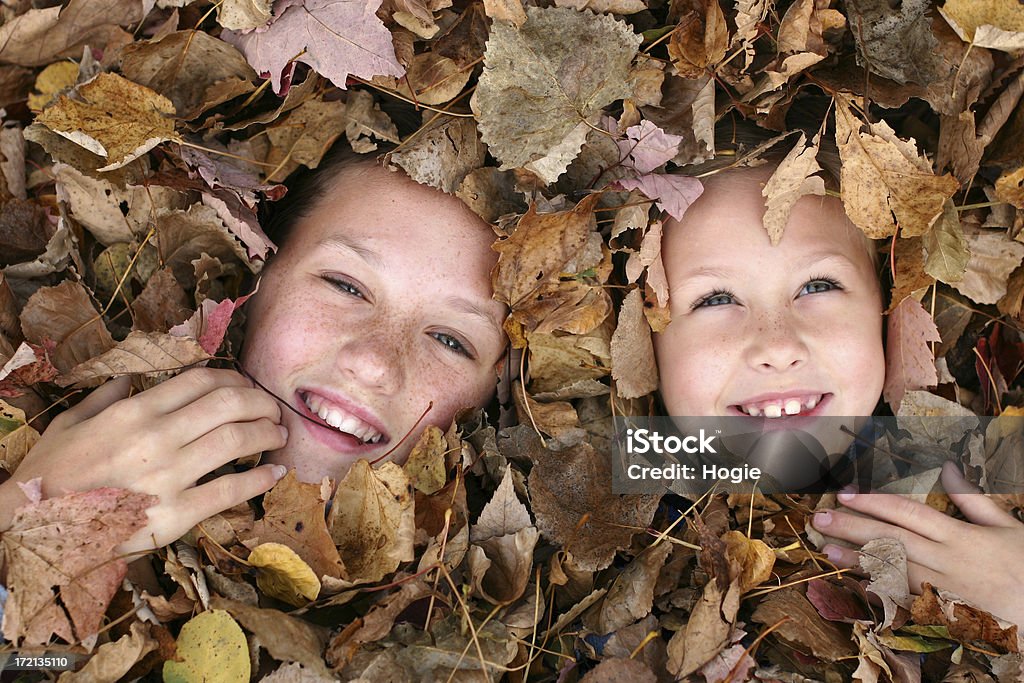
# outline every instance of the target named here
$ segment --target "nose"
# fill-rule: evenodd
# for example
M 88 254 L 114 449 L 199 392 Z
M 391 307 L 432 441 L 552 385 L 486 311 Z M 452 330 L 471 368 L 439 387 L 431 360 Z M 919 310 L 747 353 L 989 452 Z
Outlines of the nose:
M 400 336 L 381 331 L 374 326 L 369 326 L 363 333 L 352 335 L 337 350 L 337 364 L 343 376 L 362 387 L 384 394 L 392 395 L 400 391 L 404 382 L 404 357 L 396 342 Z
M 784 371 L 800 367 L 808 361 L 808 347 L 798 322 L 787 312 L 771 312 L 754 317 L 743 332 L 748 341 L 745 353 L 748 366 L 760 371 L 771 372 Z

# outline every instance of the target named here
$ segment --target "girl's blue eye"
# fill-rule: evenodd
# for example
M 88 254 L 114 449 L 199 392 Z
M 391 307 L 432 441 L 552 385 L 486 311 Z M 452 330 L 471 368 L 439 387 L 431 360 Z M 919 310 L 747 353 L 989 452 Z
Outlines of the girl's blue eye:
M 820 293 L 834 290 L 841 289 L 838 282 L 831 278 L 825 277 L 819 277 L 813 279 L 806 283 L 801 291 L 801 294 L 807 294 Z
M 325 276 L 327 275 L 321 277 L 336 289 L 344 293 L 360 298 L 365 299 L 365 297 L 360 289 L 355 285 L 345 279 L 334 276 Z
M 453 352 L 471 359 L 473 357 L 462 342 L 453 336 L 443 333 L 435 332 L 430 334 L 443 345 Z
M 734 295 L 730 292 L 726 290 L 720 290 L 712 293 L 701 299 L 693 308 L 720 306 L 721 305 L 727 305 L 733 302 Z

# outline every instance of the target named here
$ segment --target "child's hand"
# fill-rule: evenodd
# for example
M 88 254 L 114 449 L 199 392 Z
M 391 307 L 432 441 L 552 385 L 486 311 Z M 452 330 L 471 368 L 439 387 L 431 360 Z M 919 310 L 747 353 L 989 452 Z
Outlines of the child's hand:
M 148 509 L 149 525 L 118 549 L 124 553 L 156 548 L 175 540 L 201 520 L 268 490 L 284 473 L 282 466 L 264 465 L 245 472 L 225 475 L 196 487 L 197 480 L 236 458 L 282 447 L 288 438 L 277 401 L 235 371 L 198 368 L 187 371 L 147 391 L 128 397 L 130 383 L 127 377 L 109 381 L 77 405 L 55 418 L 9 480 L 0 487 L 0 529 L 8 528 L 15 509 L 27 502 L 17 483 L 41 477 L 44 498 L 109 486 L 159 496 L 159 503 Z
M 954 519 L 928 506 L 897 495 L 885 494 L 839 494 L 838 499 L 848 508 L 869 516 L 861 517 L 839 511 L 818 512 L 812 522 L 821 533 L 860 545 L 877 538 L 894 538 L 902 542 L 907 552 L 911 592 L 919 593 L 923 582 L 951 591 L 992 614 L 1018 624 L 1024 624 L 1024 593 L 1019 589 L 1024 583 L 1024 525 L 967 482 L 952 463 L 947 463 L 942 470 L 942 484 L 952 500 L 970 521 L 966 522 Z M 858 568 L 858 551 L 827 544 L 823 550 L 838 567 Z

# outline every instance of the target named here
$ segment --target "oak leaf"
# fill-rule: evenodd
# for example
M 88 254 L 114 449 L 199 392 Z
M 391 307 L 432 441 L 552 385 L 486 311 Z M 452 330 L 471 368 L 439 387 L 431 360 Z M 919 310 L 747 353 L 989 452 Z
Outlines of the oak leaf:
M 930 163 L 921 156 L 913 142 L 901 141 L 884 121 L 866 125 L 867 131 L 862 130 L 862 125 L 852 112 L 852 97 L 838 93 L 835 98 L 836 110 L 836 140 L 842 161 L 841 182 L 844 207 L 849 217 L 867 236 L 876 239 L 894 235 L 898 221 L 902 237 L 923 235 L 942 211 L 944 204 L 958 188 L 958 183 L 951 175 L 937 176 L 932 173 Z
M 937 384 L 938 377 L 929 343 L 941 341 L 938 331 L 932 318 L 916 299 L 907 296 L 889 315 L 887 329 L 885 382 L 883 392 L 886 401 L 892 407 L 894 412 L 898 410 L 904 395 L 908 390 L 923 389 Z
M 237 683 L 249 680 L 251 669 L 247 641 L 242 630 L 226 611 L 217 609 L 201 613 L 188 621 L 182 628 L 176 642 L 176 660 L 166 661 L 163 668 L 163 679 L 165 683 L 191 683 L 195 681 L 203 681 L 207 683 Z
M 773 245 L 777 245 L 781 239 L 791 211 L 801 196 L 810 195 L 825 196 L 824 180 L 816 174 L 822 170 L 818 164 L 816 158 L 820 145 L 820 134 L 816 135 L 807 146 L 805 133 L 801 132 L 797 143 L 776 168 L 762 190 L 762 194 L 766 199 L 767 209 L 763 218 L 763 223 Z
M 289 546 L 310 566 L 317 577 L 330 576 L 337 578 L 345 578 L 345 568 L 327 528 L 326 517 L 326 503 L 330 496 L 330 485 L 300 482 L 292 470 L 265 495 L 263 503 L 265 514 L 253 527 L 253 534 L 260 543 L 274 542 Z
M 293 59 L 307 64 L 341 88 L 345 89 L 349 75 L 367 79 L 380 75 L 401 77 L 405 70 L 396 59 L 390 33 L 375 13 L 381 3 L 377 0 L 362 2 L 355 0 L 296 0 L 288 3 L 283 12 L 264 30 L 241 33 L 226 30 L 221 37 L 238 47 L 258 73 L 269 74 L 274 91 L 280 94 L 282 90 L 282 74 Z
M 614 101 L 628 96 L 630 65 L 641 39 L 625 24 L 605 15 L 596 15 L 567 8 L 547 8 L 527 7 L 527 22 L 518 29 L 501 21 L 493 23 L 485 55 L 484 69 L 471 102 L 484 141 L 504 169 L 519 167 L 545 155 L 562 141 L 580 124 Z
M 64 95 L 35 118 L 37 122 L 104 159 L 108 162 L 100 171 L 117 169 L 146 153 L 160 143 L 179 139 L 174 130 L 174 106 L 169 99 L 151 90 L 112 73 L 102 73 L 77 88 L 77 100 Z
M 239 297 L 237 300 L 225 299 L 217 303 L 208 298 L 203 300 L 202 304 L 188 320 L 170 329 L 168 333 L 174 336 L 190 337 L 198 342 L 203 351 L 211 356 L 215 355 L 221 345 L 226 334 L 234 312 L 251 297 L 253 293 Z
M 4 610 L 3 636 L 14 643 L 46 645 L 54 634 L 69 643 L 76 643 L 97 633 L 108 605 L 127 570 L 126 561 L 115 556 L 115 548 L 145 526 L 148 520 L 145 510 L 157 502 L 157 497 L 113 488 L 102 488 L 33 502 L 17 510 L 9 528 L 0 538 L 8 571 L 7 583 L 10 594 Z

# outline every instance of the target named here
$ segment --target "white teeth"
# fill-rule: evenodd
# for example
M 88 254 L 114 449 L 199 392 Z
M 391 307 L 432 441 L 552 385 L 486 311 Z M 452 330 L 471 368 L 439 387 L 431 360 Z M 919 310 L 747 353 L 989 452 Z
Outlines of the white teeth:
M 790 399 L 785 402 L 784 410 L 787 415 L 794 415 L 800 412 L 801 406 L 800 401 L 795 399 Z
M 808 410 L 812 409 L 816 406 L 818 402 L 818 398 L 810 398 L 806 403 L 806 407 Z
M 765 406 L 764 411 L 766 418 L 776 418 L 781 417 L 782 411 L 781 407 L 777 404 L 772 404 Z
M 750 415 L 756 417 L 760 415 L 760 412 L 758 408 L 754 406 L 753 406 L 743 408 Z
M 329 407 L 321 398 L 311 395 L 305 395 L 304 400 L 307 406 L 325 422 L 337 430 L 351 435 L 365 443 L 372 444 L 380 442 L 384 438 L 382 434 L 360 419 Z

